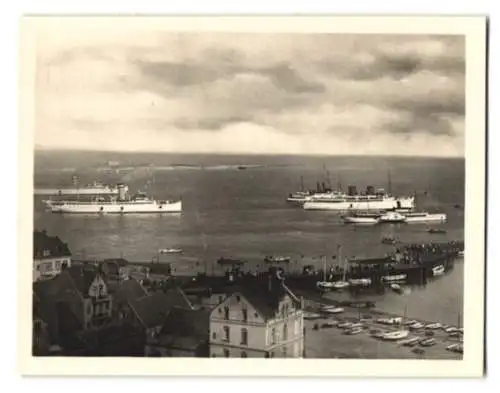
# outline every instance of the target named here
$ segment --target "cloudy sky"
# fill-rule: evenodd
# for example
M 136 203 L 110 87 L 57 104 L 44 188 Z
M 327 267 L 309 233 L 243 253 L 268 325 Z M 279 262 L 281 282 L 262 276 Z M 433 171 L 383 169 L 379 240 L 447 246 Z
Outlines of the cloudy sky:
M 465 68 L 465 42 L 461 36 L 421 36 L 314 34 L 213 34 L 114 31 L 109 34 L 94 35 L 87 32 L 39 35 L 37 46 L 36 103 L 36 146 L 46 148 L 223 153 L 361 154 L 464 156 Z

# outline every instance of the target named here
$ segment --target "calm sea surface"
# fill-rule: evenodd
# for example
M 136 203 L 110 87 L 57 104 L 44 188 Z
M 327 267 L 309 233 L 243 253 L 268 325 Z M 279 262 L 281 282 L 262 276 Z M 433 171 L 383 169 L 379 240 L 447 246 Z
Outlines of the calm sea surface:
M 327 255 L 329 265 L 337 262 L 332 258 L 339 243 L 343 246 L 343 256 L 379 256 L 391 251 L 391 246 L 381 244 L 381 236 L 396 235 L 404 242 L 464 240 L 464 212 L 453 205 L 464 205 L 464 159 L 341 157 L 247 156 L 180 155 L 162 154 L 71 153 L 37 152 L 35 165 L 35 186 L 62 186 L 70 184 L 72 175 L 79 174 L 82 183 L 98 180 L 105 182 L 123 181 L 129 184 L 132 192 L 143 191 L 156 198 L 165 199 L 182 198 L 184 211 L 179 215 L 117 215 L 103 216 L 59 215 L 45 212 L 39 198 L 35 199 L 35 227 L 59 236 L 68 242 L 75 257 L 98 258 L 122 256 L 131 261 L 150 261 L 160 248 L 177 247 L 184 249 L 184 256 L 161 256 L 161 261 L 173 262 L 177 271 L 216 271 L 214 263 L 221 256 L 245 259 L 259 265 L 265 255 L 288 255 L 294 257 L 294 267 L 305 263 L 321 266 L 320 255 Z M 325 169 L 329 172 L 330 181 L 334 187 L 339 183 L 345 188 L 352 184 L 363 190 L 368 185 L 387 188 L 389 170 L 393 194 L 418 193 L 417 201 L 420 209 L 442 211 L 448 214 L 448 222 L 442 226 L 448 231 L 443 235 L 429 235 L 426 224 L 357 227 L 343 224 L 335 212 L 306 211 L 286 204 L 288 192 L 300 189 L 301 175 L 307 188 L 314 188 L 317 181 L 327 181 Z M 376 300 L 378 307 L 391 312 L 402 313 L 406 304 L 409 316 L 455 324 L 463 303 L 463 264 L 459 262 L 452 271 L 422 287 L 413 288 L 409 295 L 403 296 L 392 293 L 364 295 Z M 124 170 L 120 173 L 104 171 L 108 161 L 117 161 Z M 237 165 L 255 165 L 244 170 L 238 170 Z

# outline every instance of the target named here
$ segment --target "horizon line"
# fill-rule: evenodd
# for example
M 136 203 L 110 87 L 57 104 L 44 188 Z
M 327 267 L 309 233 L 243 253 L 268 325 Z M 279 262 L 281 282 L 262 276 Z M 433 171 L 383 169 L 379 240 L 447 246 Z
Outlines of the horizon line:
M 39 147 L 35 146 L 34 151 L 35 153 L 42 152 L 55 152 L 60 153 L 69 152 L 84 152 L 118 154 L 158 154 L 195 155 L 228 156 L 236 156 L 240 155 L 255 156 L 292 156 L 315 157 L 383 157 L 406 158 L 422 158 L 445 159 L 466 159 L 465 155 L 436 156 L 432 155 L 409 155 L 387 154 L 382 154 L 372 153 L 368 154 L 358 153 L 343 154 L 311 153 L 284 153 L 280 152 L 272 153 L 232 152 L 202 152 L 198 151 L 186 152 L 165 151 L 157 150 L 114 150 L 67 148 L 61 148 Z

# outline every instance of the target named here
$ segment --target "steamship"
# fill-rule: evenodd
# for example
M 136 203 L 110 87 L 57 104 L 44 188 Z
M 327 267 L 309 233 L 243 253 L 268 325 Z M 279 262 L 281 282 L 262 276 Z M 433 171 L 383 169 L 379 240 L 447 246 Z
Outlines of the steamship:
M 119 196 L 119 189 L 118 185 L 105 185 L 100 182 L 96 181 L 90 184 L 82 186 L 79 186 L 79 180 L 77 176 L 73 176 L 72 183 L 74 185 L 60 188 L 36 188 L 34 192 L 36 196 L 39 195 L 70 196 L 85 195 L 89 196 L 93 195 L 108 196 Z M 128 186 L 123 185 L 126 189 L 128 192 Z
M 415 196 L 397 197 L 393 196 L 382 189 L 376 189 L 372 186 L 367 186 L 366 192 L 360 193 L 357 192 L 356 186 L 348 186 L 348 192 L 336 191 L 330 191 L 322 193 L 317 193 L 311 196 L 304 202 L 303 207 L 306 210 L 326 210 L 349 211 L 364 210 L 362 211 L 377 210 L 390 210 L 394 209 L 411 210 L 415 208 Z
M 80 200 L 67 200 L 51 201 L 53 200 L 44 201 L 48 209 L 54 213 L 61 213 L 74 214 L 78 213 L 89 214 L 108 214 L 151 213 L 180 213 L 182 210 L 182 200 L 170 201 L 160 201 L 149 198 L 143 193 L 138 193 L 130 197 L 128 194 L 128 187 L 123 184 L 117 185 L 119 193 L 118 197 L 112 197 L 107 200 L 101 196 L 84 201 Z

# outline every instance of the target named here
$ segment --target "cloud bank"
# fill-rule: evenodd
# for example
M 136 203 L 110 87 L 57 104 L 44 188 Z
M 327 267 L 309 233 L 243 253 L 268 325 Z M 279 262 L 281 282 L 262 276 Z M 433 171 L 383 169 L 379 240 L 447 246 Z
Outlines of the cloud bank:
M 127 35 L 127 31 L 107 36 L 83 31 L 69 36 L 48 34 L 39 37 L 37 58 L 36 97 L 36 145 L 44 148 L 217 153 L 302 154 L 359 154 L 464 156 L 465 78 L 465 42 L 462 36 L 303 34 L 210 34 L 146 32 Z

